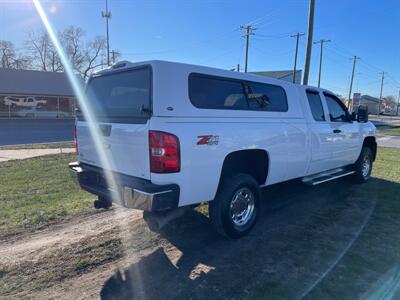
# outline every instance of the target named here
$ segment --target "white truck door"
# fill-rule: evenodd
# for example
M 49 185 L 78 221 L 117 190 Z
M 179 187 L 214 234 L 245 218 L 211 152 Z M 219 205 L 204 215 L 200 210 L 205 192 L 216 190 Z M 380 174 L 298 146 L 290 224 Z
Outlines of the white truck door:
M 332 148 L 333 142 L 331 138 L 332 129 L 325 113 L 321 95 L 318 90 L 307 90 L 306 93 L 308 101 L 309 112 L 311 112 L 311 116 L 308 117 L 310 134 L 310 161 L 307 176 L 334 168 L 334 164 L 332 160 Z
M 331 132 L 330 136 L 333 142 L 332 149 L 332 160 L 334 161 L 335 167 L 343 166 L 354 163 L 359 153 L 359 141 L 360 137 L 359 124 L 352 121 L 350 115 L 342 101 L 337 97 L 328 93 L 324 93 L 325 99 L 329 113 L 330 120 L 329 121 Z

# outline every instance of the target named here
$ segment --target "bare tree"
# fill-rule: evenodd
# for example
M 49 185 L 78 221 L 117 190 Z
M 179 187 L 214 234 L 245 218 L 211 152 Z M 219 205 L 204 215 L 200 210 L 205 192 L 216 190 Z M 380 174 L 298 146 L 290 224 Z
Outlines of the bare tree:
M 81 75 L 85 80 L 89 77 L 92 72 L 98 68 L 106 66 L 106 62 L 102 60 L 102 55 L 106 50 L 106 41 L 104 37 L 96 37 L 93 41 L 89 42 L 86 47 L 85 53 L 85 57 L 83 67 L 80 71 Z
M 7 41 L 3 40 L 0 40 L 0 59 L 1 67 L 4 68 L 13 68 L 13 62 L 15 61 L 16 57 L 16 51 L 14 46 L 12 42 Z
M 84 63 L 85 49 L 84 40 L 83 42 L 84 33 L 82 29 L 78 27 L 71 26 L 63 31 L 60 35 L 60 40 L 69 59 L 74 69 L 79 72 L 82 68 Z
M 105 55 L 106 49 L 106 43 L 104 37 L 96 37 L 90 41 L 85 41 L 85 33 L 81 28 L 72 26 L 59 33 L 59 39 L 74 70 L 78 73 L 86 80 L 95 69 L 106 66 L 106 62 L 101 58 Z M 45 71 L 52 71 L 56 72 L 64 70 L 59 57 L 47 33 L 46 32 L 30 33 L 26 44 L 32 58 L 32 64 L 34 68 Z
M 385 109 L 387 109 L 394 110 L 396 107 L 397 100 L 395 96 L 391 95 L 390 95 L 383 98 L 383 105 Z
M 12 42 L 8 41 L 0 40 L 0 66 L 1 68 L 24 69 L 28 69 L 31 67 L 31 63 L 30 58 L 19 51 L 15 48 Z
M 30 52 L 33 67 L 40 70 L 45 71 L 51 71 L 55 72 L 64 70 L 63 68 L 58 55 L 46 31 L 44 31 L 37 33 L 31 33 L 28 35 L 28 39 L 26 43 L 28 51 Z
M 101 58 L 104 56 L 106 49 L 106 43 L 104 37 L 96 37 L 91 41 L 85 42 L 84 39 L 85 35 L 83 30 L 78 27 L 71 26 L 65 30 L 60 34 L 60 39 L 67 55 L 74 69 L 85 79 L 87 79 L 93 71 L 106 65 L 106 62 Z

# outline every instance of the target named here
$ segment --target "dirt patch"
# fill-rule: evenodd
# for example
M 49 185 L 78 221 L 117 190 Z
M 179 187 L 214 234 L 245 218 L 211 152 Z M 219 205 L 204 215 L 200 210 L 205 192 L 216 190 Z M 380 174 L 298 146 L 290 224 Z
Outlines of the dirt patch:
M 140 211 L 117 208 L 107 211 L 99 211 L 91 214 L 79 215 L 66 221 L 47 226 L 43 229 L 30 233 L 20 234 L 15 236 L 11 236 L 8 240 L 2 242 L 0 249 L 0 264 L 10 266 L 21 263 L 22 261 L 37 260 L 42 256 L 49 252 L 53 252 L 59 249 L 78 242 L 83 239 L 89 239 L 97 236 L 103 232 L 115 228 L 119 223 L 121 219 L 136 220 L 141 218 L 142 214 Z

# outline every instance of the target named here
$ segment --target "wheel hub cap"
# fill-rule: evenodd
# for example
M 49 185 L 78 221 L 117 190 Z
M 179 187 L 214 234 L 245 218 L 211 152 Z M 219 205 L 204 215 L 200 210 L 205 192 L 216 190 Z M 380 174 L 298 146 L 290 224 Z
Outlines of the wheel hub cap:
M 231 218 L 234 224 L 238 226 L 242 226 L 246 225 L 253 216 L 254 208 L 254 195 L 250 189 L 246 188 L 240 188 L 234 195 L 231 202 L 230 207 L 230 212 Z
M 371 166 L 371 162 L 369 157 L 367 156 L 365 156 L 362 164 L 362 174 L 364 178 L 368 177 Z

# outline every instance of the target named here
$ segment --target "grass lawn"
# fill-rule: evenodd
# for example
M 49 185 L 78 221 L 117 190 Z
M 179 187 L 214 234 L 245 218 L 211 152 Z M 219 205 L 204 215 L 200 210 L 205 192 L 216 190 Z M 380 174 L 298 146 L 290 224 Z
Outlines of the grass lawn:
M 386 135 L 396 136 L 400 136 L 400 126 L 392 126 L 390 127 L 384 127 L 380 129 L 378 129 L 378 133 Z
M 304 299 L 400 299 L 399 287 L 400 277 L 400 149 L 392 148 L 379 148 L 377 158 L 375 162 L 372 177 L 368 183 L 356 187 L 348 201 L 359 201 L 365 203 L 371 203 L 372 210 L 370 215 L 365 215 L 366 222 L 359 235 L 348 249 L 343 249 L 344 255 L 340 257 L 340 251 L 335 250 L 338 261 L 329 271 L 326 266 L 320 268 L 328 273 L 319 275 L 321 280 L 312 288 Z M 299 287 L 289 286 L 284 282 L 261 283 L 255 286 L 253 299 L 284 299 L 293 297 L 292 290 L 304 290 L 303 282 L 298 283 Z M 310 274 L 314 268 L 318 268 L 319 260 L 315 257 L 308 260 L 304 258 L 302 267 L 304 274 Z M 320 240 L 317 247 L 335 248 L 334 245 L 343 241 Z M 333 214 L 336 219 L 340 218 L 340 214 Z
M 85 192 L 74 182 L 73 177 L 69 174 L 68 163 L 75 160 L 75 154 L 62 154 L 58 155 L 51 155 L 35 158 L 23 160 L 4 162 L 0 163 L 0 201 L 1 205 L 0 214 L 0 237 L 25 228 L 44 224 L 57 219 L 85 210 L 90 209 L 92 205 L 93 196 Z
M 322 298 L 350 299 L 359 293 L 365 299 L 387 299 L 391 298 L 396 299 L 400 298 L 398 282 L 400 259 L 400 174 L 400 149 L 388 148 L 379 148 L 372 176 L 374 177 L 364 188 L 359 190 L 356 197 L 362 199 L 369 199 L 376 201 L 376 205 L 363 231 L 355 242 L 332 271 L 310 295 L 313 299 Z M 369 287 L 367 292 L 363 291 L 365 287 Z

